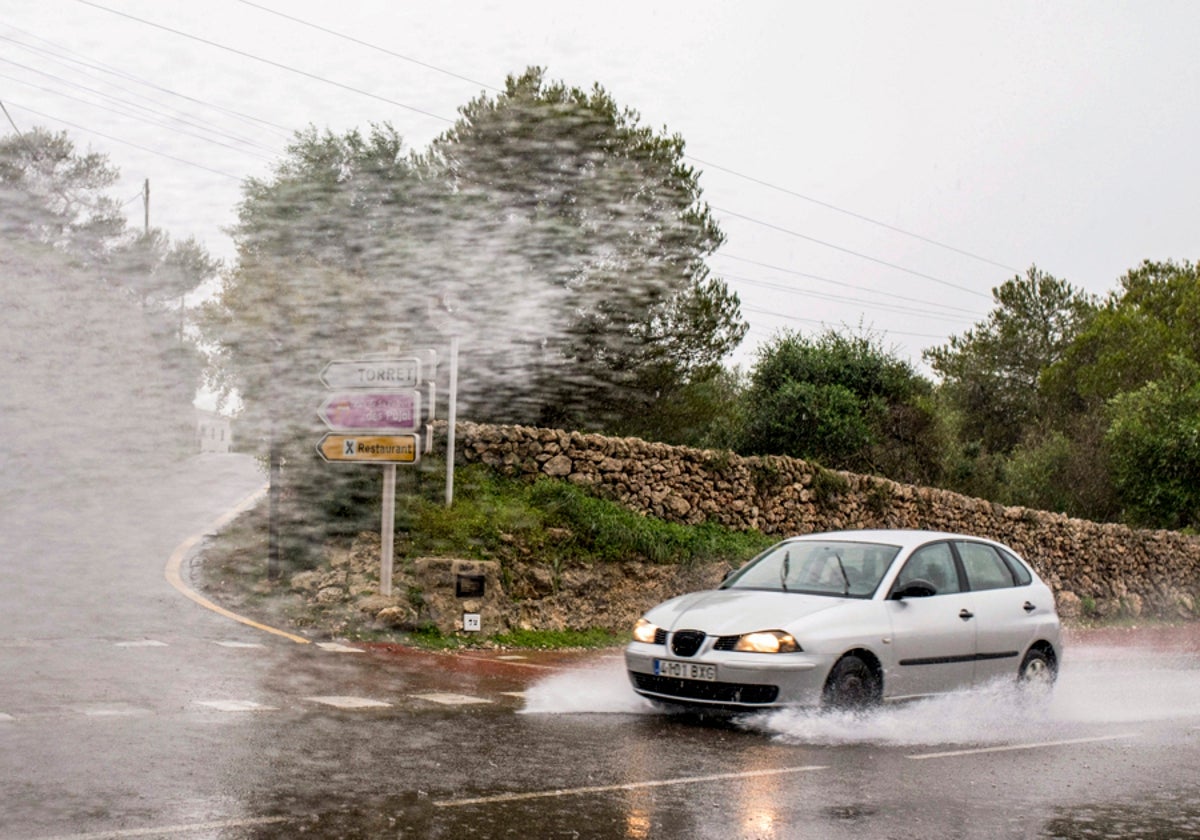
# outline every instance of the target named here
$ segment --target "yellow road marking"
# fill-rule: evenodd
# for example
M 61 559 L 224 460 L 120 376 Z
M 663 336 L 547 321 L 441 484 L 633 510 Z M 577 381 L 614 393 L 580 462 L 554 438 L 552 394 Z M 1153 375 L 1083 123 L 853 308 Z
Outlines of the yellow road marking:
M 259 630 L 286 638 L 300 644 L 310 644 L 310 640 L 260 623 L 248 618 L 237 614 L 214 603 L 193 590 L 184 582 L 181 572 L 183 562 L 191 550 L 206 534 L 218 531 L 240 514 L 255 504 L 268 489 L 265 485 L 247 496 L 232 509 L 212 523 L 203 531 L 188 538 L 176 548 L 170 557 L 164 571 L 165 578 L 175 589 L 199 605 L 228 618 Z

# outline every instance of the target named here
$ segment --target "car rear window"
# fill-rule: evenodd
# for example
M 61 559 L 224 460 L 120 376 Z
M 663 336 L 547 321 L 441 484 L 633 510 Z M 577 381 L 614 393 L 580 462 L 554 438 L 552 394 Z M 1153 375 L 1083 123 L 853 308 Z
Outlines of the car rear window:
M 1015 584 L 1013 572 L 996 549 L 989 545 L 971 542 L 960 542 L 956 545 L 966 573 L 970 588 L 975 591 L 1011 587 Z

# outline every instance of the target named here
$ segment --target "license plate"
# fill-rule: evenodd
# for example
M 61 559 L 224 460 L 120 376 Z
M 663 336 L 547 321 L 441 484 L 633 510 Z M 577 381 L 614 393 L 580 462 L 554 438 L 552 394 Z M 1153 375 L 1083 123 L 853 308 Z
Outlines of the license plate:
M 717 681 L 717 670 L 715 665 L 694 663 L 669 660 L 654 659 L 654 674 L 659 676 L 706 681 Z

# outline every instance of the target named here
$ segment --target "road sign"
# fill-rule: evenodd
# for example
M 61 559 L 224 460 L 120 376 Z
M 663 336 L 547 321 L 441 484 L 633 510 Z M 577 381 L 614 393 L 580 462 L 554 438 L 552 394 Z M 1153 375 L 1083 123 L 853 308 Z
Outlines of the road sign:
M 324 460 L 332 462 L 372 463 L 381 464 L 414 464 L 418 462 L 420 449 L 418 434 L 386 435 L 359 435 L 326 433 L 317 445 L 317 451 Z
M 333 361 L 327 364 L 320 376 L 321 381 L 330 389 L 409 389 L 417 387 L 421 380 L 421 358 L 413 357 L 382 358 Z
M 416 430 L 421 418 L 421 396 L 418 390 L 371 392 L 350 391 L 335 393 L 326 398 L 318 410 L 318 416 L 333 431 L 380 430 Z

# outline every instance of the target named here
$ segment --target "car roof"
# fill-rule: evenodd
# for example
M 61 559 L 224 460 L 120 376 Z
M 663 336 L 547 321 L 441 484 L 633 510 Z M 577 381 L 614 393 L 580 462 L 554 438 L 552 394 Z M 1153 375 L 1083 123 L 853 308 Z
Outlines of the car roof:
M 810 541 L 839 540 L 872 543 L 897 546 L 904 549 L 911 549 L 930 542 L 942 539 L 972 540 L 1000 545 L 993 540 L 968 534 L 916 529 L 873 529 L 869 530 L 850 530 L 814 533 L 792 537 L 786 541 Z

